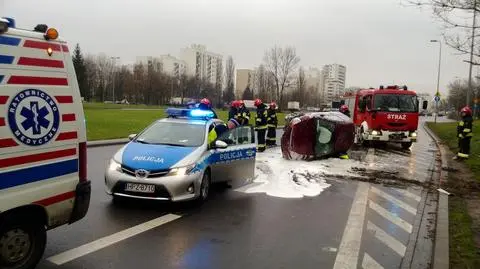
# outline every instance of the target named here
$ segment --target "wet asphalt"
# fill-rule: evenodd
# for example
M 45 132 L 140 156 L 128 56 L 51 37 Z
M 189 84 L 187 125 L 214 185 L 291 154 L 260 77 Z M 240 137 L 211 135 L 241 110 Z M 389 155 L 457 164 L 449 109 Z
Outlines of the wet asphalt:
M 66 268 L 116 268 L 120 269 L 169 268 L 334 268 L 346 225 L 359 183 L 355 178 L 325 177 L 331 186 L 318 196 L 292 199 L 274 197 L 261 193 L 253 194 L 235 191 L 235 187 L 216 186 L 209 201 L 201 206 L 193 203 L 182 203 L 174 204 L 144 201 L 130 201 L 118 205 L 112 203 L 111 199 L 104 191 L 104 171 L 110 159 L 120 145 L 88 149 L 88 175 L 92 183 L 92 197 L 89 212 L 85 218 L 74 224 L 57 228 L 48 232 L 48 242 L 43 259 L 37 268 L 41 269 Z M 421 184 L 403 184 L 403 179 L 415 180 L 422 182 L 429 181 L 434 173 L 436 147 L 420 126 L 419 140 L 410 151 L 404 151 L 394 145 L 372 149 L 356 148 L 352 154 L 368 168 L 364 172 L 384 179 L 395 178 L 402 183 L 393 185 L 362 183 L 368 185 L 368 203 L 364 219 L 357 268 L 368 268 L 371 261 L 384 268 L 400 268 L 408 246 L 415 243 L 411 228 L 417 219 L 421 218 L 424 200 L 420 198 L 425 190 Z M 57 265 L 47 260 L 48 258 L 168 214 L 179 215 L 178 219 L 79 257 L 61 265 Z

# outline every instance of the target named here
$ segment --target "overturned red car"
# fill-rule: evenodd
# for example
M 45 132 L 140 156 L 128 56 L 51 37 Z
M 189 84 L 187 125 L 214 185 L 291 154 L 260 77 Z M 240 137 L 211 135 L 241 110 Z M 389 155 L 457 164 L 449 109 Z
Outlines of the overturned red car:
M 282 154 L 285 159 L 297 159 L 308 160 L 327 157 L 334 156 L 344 153 L 353 145 L 354 141 L 355 130 L 354 125 L 351 119 L 339 112 L 316 112 L 314 113 L 295 113 L 287 115 L 284 133 L 281 139 L 281 144 Z

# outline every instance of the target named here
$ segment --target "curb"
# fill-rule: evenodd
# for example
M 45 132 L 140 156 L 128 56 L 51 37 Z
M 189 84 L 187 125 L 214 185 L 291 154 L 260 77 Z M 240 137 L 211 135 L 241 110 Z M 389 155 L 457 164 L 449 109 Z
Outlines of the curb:
M 119 138 L 121 139 L 102 140 L 91 141 L 87 141 L 87 147 L 90 148 L 108 146 L 125 144 L 129 142 L 129 139 L 127 138 Z M 284 128 L 284 126 L 279 126 L 278 125 L 277 130 L 280 130 Z
M 449 269 L 449 222 L 448 199 L 448 194 L 439 192 L 437 210 L 437 219 L 435 233 L 435 237 L 433 259 L 433 269 Z M 441 162 L 440 176 L 438 186 L 440 188 L 442 184 L 448 179 L 448 171 L 444 168 L 448 167 L 448 162 L 446 150 L 441 143 L 439 138 L 428 127 L 426 123 L 423 124 L 424 129 L 435 142 L 439 151 Z

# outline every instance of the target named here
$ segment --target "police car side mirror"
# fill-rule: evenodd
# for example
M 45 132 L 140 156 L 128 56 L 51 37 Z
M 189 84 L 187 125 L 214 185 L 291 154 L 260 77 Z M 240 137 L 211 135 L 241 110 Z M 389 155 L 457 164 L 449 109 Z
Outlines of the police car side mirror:
M 130 134 L 128 137 L 128 138 L 130 141 L 134 139 L 137 135 L 138 134 Z
M 428 106 L 428 101 L 424 100 L 422 106 L 423 110 L 426 110 Z
M 220 140 L 216 140 L 218 141 L 215 141 L 215 148 L 222 149 L 224 149 L 228 147 L 228 144 L 225 142 Z

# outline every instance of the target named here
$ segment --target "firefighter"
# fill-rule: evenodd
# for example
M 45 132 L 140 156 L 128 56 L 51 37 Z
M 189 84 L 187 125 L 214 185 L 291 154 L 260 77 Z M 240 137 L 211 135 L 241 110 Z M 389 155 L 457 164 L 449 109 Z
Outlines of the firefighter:
M 238 102 L 238 106 L 237 113 L 235 117 L 240 124 L 244 126 L 249 124 L 250 117 L 250 113 L 249 111 L 242 100 L 239 100 Z
M 237 114 L 239 105 L 239 101 L 237 100 L 235 100 L 231 102 L 230 109 L 228 115 L 228 120 L 230 120 L 234 118 L 235 118 L 236 114 Z
M 238 122 L 240 126 L 245 126 L 249 125 L 250 117 L 250 113 L 249 111 L 242 100 L 238 100 L 238 110 L 235 118 Z M 250 140 L 249 136 L 251 131 L 247 128 L 241 128 L 239 132 L 238 131 L 239 138 L 238 140 L 240 144 L 248 142 Z
M 276 146 L 276 130 L 278 123 L 276 112 L 277 107 L 275 102 L 271 102 L 267 111 L 267 132 L 266 145 L 269 146 Z
M 266 148 L 266 143 L 265 138 L 267 126 L 267 106 L 263 103 L 261 99 L 257 99 L 253 102 L 257 109 L 257 113 L 256 117 L 255 128 L 257 132 L 257 141 L 258 139 L 257 150 L 260 152 L 264 152 Z
M 456 159 L 468 159 L 470 152 L 470 145 L 471 139 L 473 135 L 472 130 L 473 132 L 473 125 L 472 110 L 467 106 L 461 109 L 461 114 L 462 118 L 459 122 L 457 128 L 457 133 L 459 149 L 458 155 L 453 158 Z
M 340 112 L 350 118 L 351 117 L 349 109 L 347 105 L 342 105 L 339 110 Z
M 213 118 L 218 118 L 216 113 L 212 108 L 212 106 L 210 100 L 206 98 L 203 98 L 198 105 L 198 109 L 203 110 L 207 110 L 213 112 L 214 115 Z

